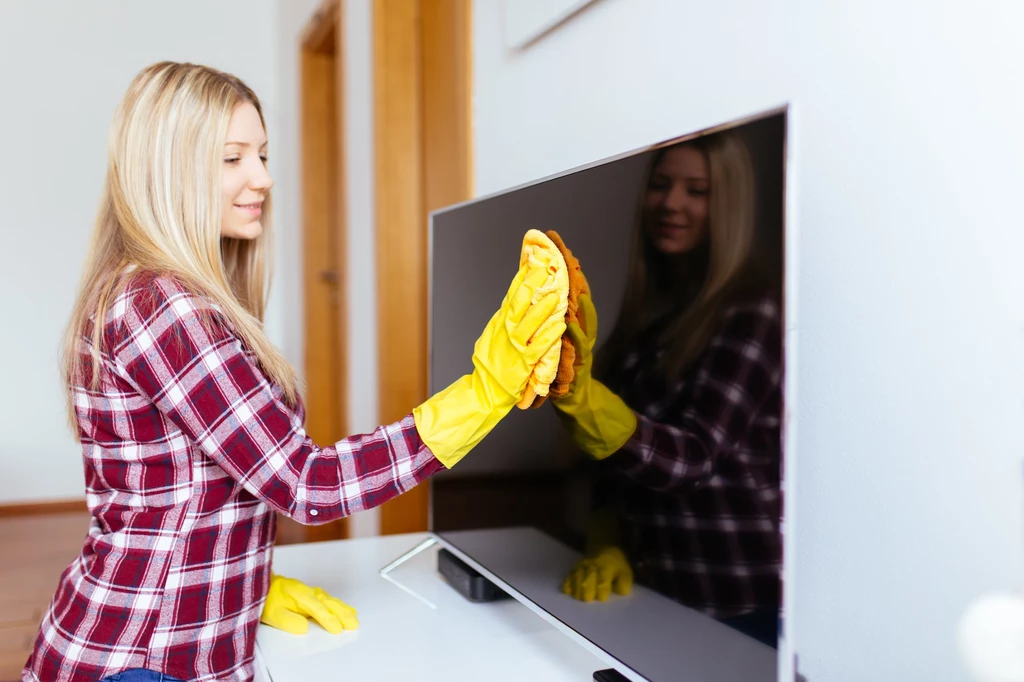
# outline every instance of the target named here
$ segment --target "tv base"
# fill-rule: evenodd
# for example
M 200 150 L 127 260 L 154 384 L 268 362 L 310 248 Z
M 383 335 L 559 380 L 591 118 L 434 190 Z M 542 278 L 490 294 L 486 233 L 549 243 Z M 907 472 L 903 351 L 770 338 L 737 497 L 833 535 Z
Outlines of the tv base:
M 474 569 L 446 549 L 442 548 L 437 553 L 438 570 L 450 585 L 466 599 L 476 603 L 491 602 L 511 598 L 508 594 Z

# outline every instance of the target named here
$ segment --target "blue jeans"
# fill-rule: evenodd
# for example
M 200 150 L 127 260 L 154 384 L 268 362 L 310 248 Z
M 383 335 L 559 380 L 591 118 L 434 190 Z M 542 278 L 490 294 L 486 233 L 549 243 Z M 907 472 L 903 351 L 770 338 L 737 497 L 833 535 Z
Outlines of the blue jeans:
M 139 668 L 133 668 L 115 674 L 102 679 L 98 682 L 183 682 L 180 680 L 161 673 Z

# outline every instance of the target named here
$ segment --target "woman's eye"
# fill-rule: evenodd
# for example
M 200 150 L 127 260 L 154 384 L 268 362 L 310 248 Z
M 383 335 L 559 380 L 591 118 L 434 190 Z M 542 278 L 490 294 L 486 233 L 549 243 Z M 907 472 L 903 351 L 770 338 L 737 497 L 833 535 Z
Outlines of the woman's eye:
M 268 163 L 268 157 L 265 155 L 261 155 L 261 159 L 264 164 Z
M 234 164 L 240 161 L 240 157 L 229 157 L 225 159 L 225 163 L 232 164 Z

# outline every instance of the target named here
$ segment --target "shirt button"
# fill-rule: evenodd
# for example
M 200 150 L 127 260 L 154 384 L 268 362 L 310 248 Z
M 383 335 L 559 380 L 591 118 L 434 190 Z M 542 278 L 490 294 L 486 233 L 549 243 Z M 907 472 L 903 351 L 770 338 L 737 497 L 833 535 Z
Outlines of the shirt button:
M 318 511 L 314 509 L 311 509 L 309 512 L 310 516 L 314 516 L 314 517 L 318 515 Z

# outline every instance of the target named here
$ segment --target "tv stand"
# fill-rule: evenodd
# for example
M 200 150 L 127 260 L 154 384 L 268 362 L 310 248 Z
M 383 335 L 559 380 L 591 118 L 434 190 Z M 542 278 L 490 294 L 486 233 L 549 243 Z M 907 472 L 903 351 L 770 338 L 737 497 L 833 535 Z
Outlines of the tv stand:
M 491 602 L 511 598 L 508 594 L 484 576 L 446 549 L 442 548 L 438 551 L 437 558 L 438 570 L 451 586 L 465 598 L 470 601 L 476 603 Z

